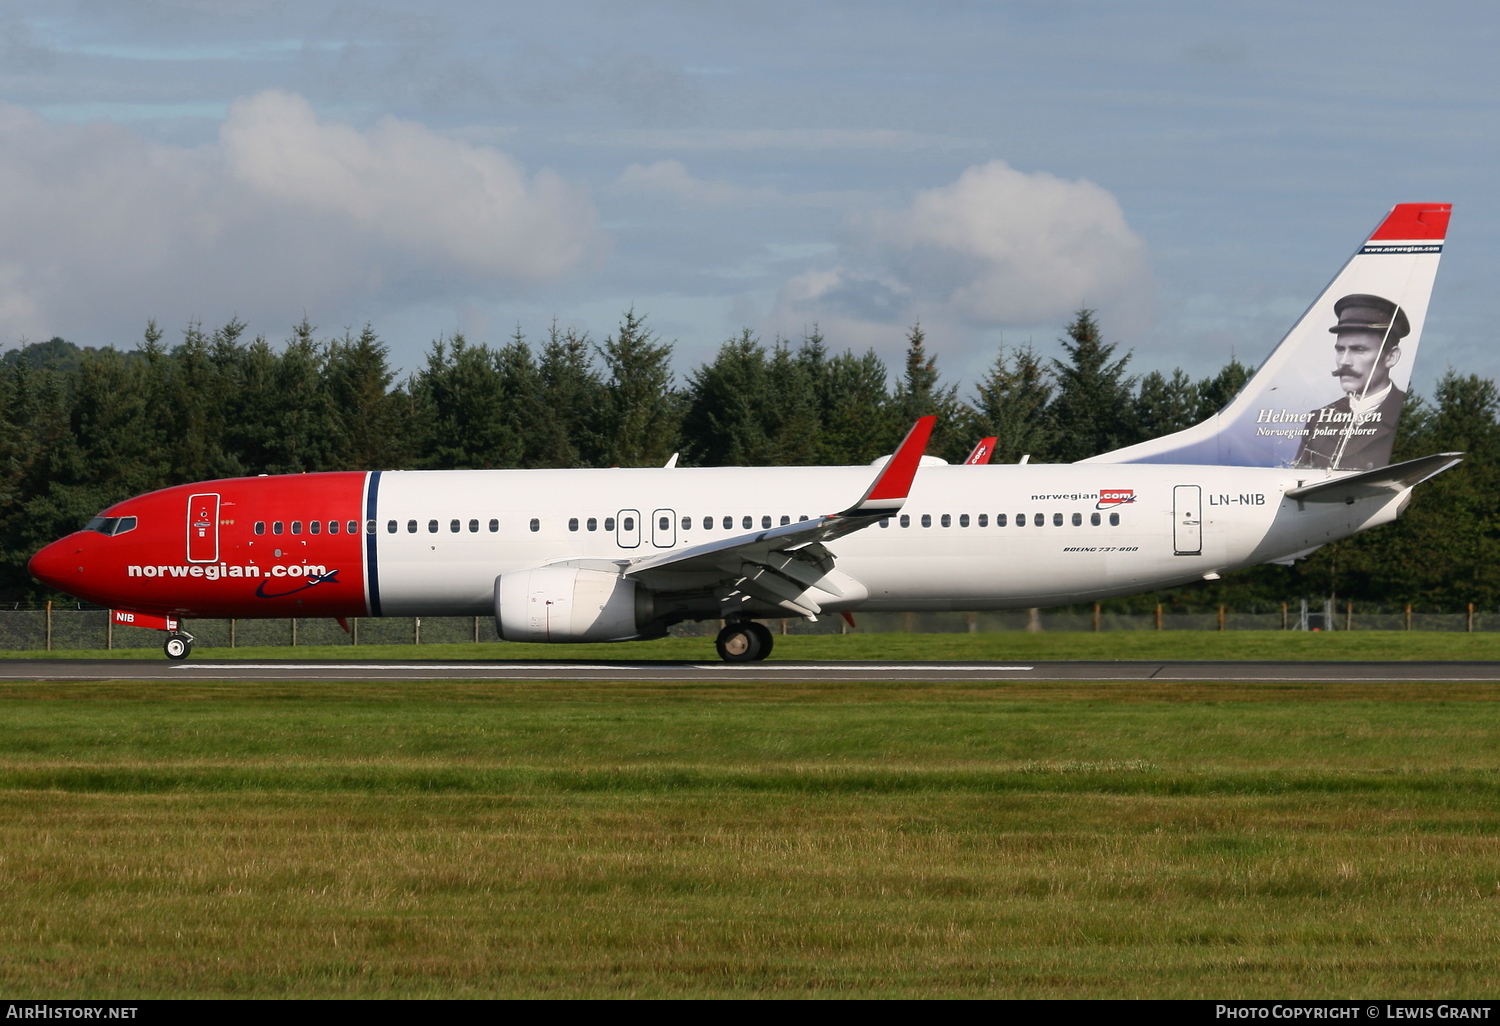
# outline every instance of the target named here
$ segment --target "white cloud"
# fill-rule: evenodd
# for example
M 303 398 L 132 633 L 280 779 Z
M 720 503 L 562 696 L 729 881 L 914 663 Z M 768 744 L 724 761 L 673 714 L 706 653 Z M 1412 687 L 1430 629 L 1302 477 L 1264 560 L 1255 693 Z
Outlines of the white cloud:
M 998 160 L 966 169 L 954 183 L 918 193 L 905 210 L 863 210 L 848 217 L 837 265 L 806 272 L 787 282 L 780 293 L 779 321 L 818 319 L 826 323 L 884 325 L 922 320 L 962 333 L 1060 322 L 1082 305 L 1100 309 L 1112 317 L 1111 328 L 1141 326 L 1154 304 L 1154 287 L 1144 241 L 1129 228 L 1117 199 L 1105 189 L 1087 180 L 1068 180 L 1043 172 L 1023 173 Z
M 387 118 L 366 130 L 317 118 L 310 105 L 297 95 L 272 91 L 234 103 L 215 143 L 193 148 L 156 144 L 111 124 L 50 125 L 20 107 L 0 106 L 0 340 L 59 333 L 85 341 L 123 341 L 152 315 L 174 324 L 194 315 L 214 320 L 236 312 L 272 332 L 303 313 L 363 320 L 382 304 L 463 295 L 499 296 L 552 280 L 590 262 L 604 247 L 589 197 L 548 170 L 530 176 L 502 151 L 445 137 L 418 124 Z
M 705 206 L 732 206 L 774 203 L 782 199 L 778 190 L 770 187 L 747 188 L 721 181 L 709 181 L 696 178 L 689 174 L 682 162 L 675 160 L 663 160 L 648 165 L 632 164 L 625 169 L 617 184 L 620 190 L 626 192 L 664 195 L 692 205 Z
M 916 152 L 980 148 L 987 145 L 983 140 L 911 131 L 824 128 L 820 129 L 610 129 L 588 132 L 571 132 L 559 134 L 556 141 L 577 145 L 684 151 L 751 151 L 781 150 L 823 152 L 876 150 L 881 151 Z

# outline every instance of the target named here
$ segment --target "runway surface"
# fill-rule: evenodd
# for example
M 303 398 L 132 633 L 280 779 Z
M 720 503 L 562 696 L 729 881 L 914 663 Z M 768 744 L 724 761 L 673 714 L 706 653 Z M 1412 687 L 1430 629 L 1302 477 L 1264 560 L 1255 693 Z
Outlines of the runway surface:
M 163 660 L 0 660 L 0 681 L 45 681 L 151 680 L 272 682 L 276 681 L 561 680 L 701 682 L 726 681 L 983 681 L 1038 680 L 1093 681 L 1358 682 L 1379 681 L 1500 682 L 1500 662 L 1309 662 L 1067 661 L 1007 664 L 983 662 L 769 662 L 752 664 L 602 661 L 513 662 L 327 661 L 191 661 L 173 664 Z

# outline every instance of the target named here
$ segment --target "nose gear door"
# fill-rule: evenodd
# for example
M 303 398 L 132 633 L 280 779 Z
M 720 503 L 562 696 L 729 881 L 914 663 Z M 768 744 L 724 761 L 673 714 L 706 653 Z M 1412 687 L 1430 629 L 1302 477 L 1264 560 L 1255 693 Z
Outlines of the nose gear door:
M 218 529 L 220 496 L 217 492 L 191 495 L 188 502 L 187 531 L 187 561 L 191 563 L 208 563 L 217 562 L 219 557 L 219 546 Z

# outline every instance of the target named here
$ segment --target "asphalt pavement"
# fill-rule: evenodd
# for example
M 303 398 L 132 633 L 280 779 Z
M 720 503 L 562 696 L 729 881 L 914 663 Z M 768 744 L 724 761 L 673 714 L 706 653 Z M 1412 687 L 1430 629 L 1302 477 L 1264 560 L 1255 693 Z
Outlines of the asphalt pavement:
M 1375 681 L 1500 682 L 1500 662 L 1055 661 L 1031 663 L 955 662 L 766 662 L 762 663 L 589 661 L 308 661 L 286 660 L 242 661 L 91 660 L 0 660 L 0 681 L 42 681 L 153 680 L 273 682 L 277 681 L 558 680 L 697 682 L 730 681 L 1016 681 L 1023 680 L 1096 681 L 1361 682 Z

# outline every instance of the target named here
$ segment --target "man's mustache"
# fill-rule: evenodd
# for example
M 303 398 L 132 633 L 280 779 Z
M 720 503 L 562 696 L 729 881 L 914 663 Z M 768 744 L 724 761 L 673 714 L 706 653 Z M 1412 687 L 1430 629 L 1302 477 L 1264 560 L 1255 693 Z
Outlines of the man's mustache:
M 1345 377 L 1358 379 L 1363 376 L 1358 371 L 1352 368 L 1339 368 L 1331 372 L 1333 376 L 1343 378 Z

